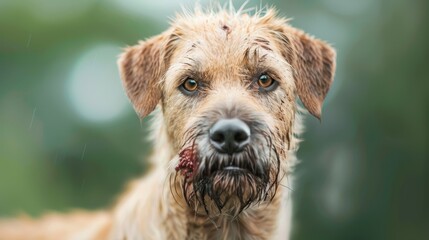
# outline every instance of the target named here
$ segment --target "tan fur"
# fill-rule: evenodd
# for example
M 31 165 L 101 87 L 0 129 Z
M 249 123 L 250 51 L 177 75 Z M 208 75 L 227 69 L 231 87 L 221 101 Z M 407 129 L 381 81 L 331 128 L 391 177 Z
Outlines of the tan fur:
M 240 11 L 204 12 L 198 9 L 192 14 L 186 13 L 176 18 L 169 29 L 163 33 L 126 49 L 119 62 L 124 87 L 139 116 L 145 117 L 157 107 L 152 118 L 154 153 L 150 159 L 154 166 L 149 174 L 133 182 L 112 210 L 92 214 L 80 213 L 64 216 L 51 215 L 36 221 L 20 219 L 0 221 L 0 239 L 283 239 L 288 239 L 291 226 L 290 174 L 295 163 L 295 154 L 298 144 L 297 136 L 300 132 L 300 120 L 297 112 L 296 97 L 299 97 L 311 114 L 320 119 L 322 104 L 332 82 L 335 69 L 335 52 L 328 44 L 313 38 L 290 26 L 285 19 L 278 18 L 272 9 L 250 16 Z M 273 200 L 250 206 L 234 218 L 227 212 L 234 211 L 234 204 L 227 206 L 226 212 L 210 218 L 203 214 L 201 205 L 188 206 L 180 191 L 182 176 L 176 176 L 175 167 L 179 162 L 178 154 L 186 142 L 187 129 L 191 128 L 206 113 L 214 112 L 217 108 L 235 109 L 246 117 L 256 117 L 272 131 L 273 144 L 281 161 L 281 180 Z M 246 89 L 246 80 L 260 73 L 260 69 L 268 70 L 279 83 L 279 88 L 267 96 L 258 94 L 256 89 Z M 177 91 L 179 86 L 189 75 L 211 86 L 198 97 L 191 98 Z M 217 211 L 209 201 L 208 207 L 210 211 Z M 207 121 L 212 121 L 214 117 L 207 116 Z

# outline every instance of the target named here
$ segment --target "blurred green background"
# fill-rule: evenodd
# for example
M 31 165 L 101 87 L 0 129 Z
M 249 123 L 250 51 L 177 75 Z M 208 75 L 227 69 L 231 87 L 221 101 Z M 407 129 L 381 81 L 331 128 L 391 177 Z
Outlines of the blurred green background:
M 127 181 L 142 174 L 147 165 L 143 160 L 150 149 L 150 143 L 145 140 L 147 123 L 138 119 L 123 92 L 116 68 L 116 58 L 123 47 L 163 31 L 181 3 L 189 4 L 193 1 L 141 0 L 20 0 L 0 0 L 0 216 L 5 217 L 24 212 L 37 216 L 49 210 L 66 211 L 73 208 L 99 208 L 111 205 Z M 338 64 L 335 82 L 325 104 L 322 124 L 310 116 L 306 119 L 307 130 L 298 155 L 302 162 L 296 168 L 294 192 L 294 222 L 293 239 L 429 239 L 429 190 L 427 142 L 429 71 L 428 27 L 429 13 L 428 0 L 320 0 L 280 1 L 262 1 L 262 5 L 276 5 L 282 15 L 293 18 L 292 24 L 333 44 L 338 52 Z M 248 6 L 259 6 L 261 1 L 250 1 Z

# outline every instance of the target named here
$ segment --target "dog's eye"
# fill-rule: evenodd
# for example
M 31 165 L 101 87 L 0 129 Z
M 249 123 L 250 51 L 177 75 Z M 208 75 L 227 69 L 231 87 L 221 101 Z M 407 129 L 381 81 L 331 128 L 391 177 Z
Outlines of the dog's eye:
M 185 92 L 186 93 L 191 93 L 195 92 L 198 88 L 198 82 L 195 80 L 191 78 L 189 78 L 185 80 L 185 81 L 180 87 L 183 93 L 184 90 Z
M 276 81 L 272 79 L 269 75 L 265 74 L 263 74 L 259 77 L 258 81 L 258 85 L 263 89 L 267 91 L 274 90 L 274 89 Z

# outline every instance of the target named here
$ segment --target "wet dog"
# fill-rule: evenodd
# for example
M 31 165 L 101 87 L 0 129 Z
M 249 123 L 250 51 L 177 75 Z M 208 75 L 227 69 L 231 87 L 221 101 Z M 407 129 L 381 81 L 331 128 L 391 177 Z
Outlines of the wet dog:
M 232 10 L 208 11 L 197 10 L 193 13 L 184 13 L 176 18 L 169 29 L 159 35 L 126 49 L 120 58 L 119 65 L 124 87 L 135 109 L 142 119 L 154 111 L 152 119 L 154 149 L 151 159 L 154 168 L 148 175 L 132 183 L 113 210 L 87 215 L 77 214 L 77 220 L 69 222 L 70 231 L 51 230 L 52 240 L 69 236 L 74 239 L 288 239 L 290 230 L 291 202 L 289 195 L 289 177 L 294 164 L 300 126 L 300 120 L 296 101 L 298 96 L 306 109 L 317 118 L 321 117 L 322 104 L 333 80 L 335 68 L 335 51 L 326 43 L 310 36 L 288 24 L 287 20 L 277 17 L 273 8 L 252 15 Z M 42 233 L 48 233 L 49 223 L 65 221 L 66 217 L 52 216 L 33 224 Z M 6 222 L 11 227 L 19 227 L 22 222 Z M 0 228 L 0 235 L 8 236 L 7 231 Z

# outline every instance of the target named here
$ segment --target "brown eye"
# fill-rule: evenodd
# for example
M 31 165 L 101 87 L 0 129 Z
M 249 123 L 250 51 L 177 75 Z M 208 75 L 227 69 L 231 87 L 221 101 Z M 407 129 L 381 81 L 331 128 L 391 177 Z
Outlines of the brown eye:
M 187 78 L 182 84 L 181 86 L 180 84 L 179 90 L 184 94 L 189 96 L 194 94 L 197 93 L 199 86 L 198 82 L 191 78 Z
M 265 89 L 270 87 L 275 82 L 270 76 L 266 74 L 262 74 L 259 78 L 258 80 L 258 84 L 260 87 Z
M 198 82 L 195 80 L 191 78 L 189 78 L 185 80 L 185 81 L 181 86 L 182 92 L 184 91 L 189 94 L 192 93 L 198 89 Z

